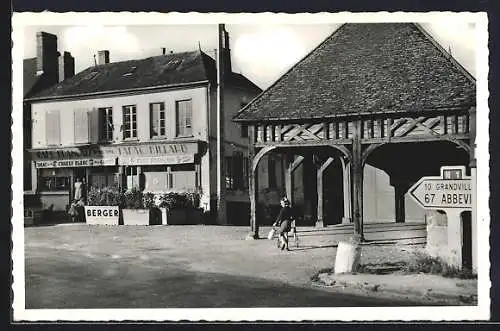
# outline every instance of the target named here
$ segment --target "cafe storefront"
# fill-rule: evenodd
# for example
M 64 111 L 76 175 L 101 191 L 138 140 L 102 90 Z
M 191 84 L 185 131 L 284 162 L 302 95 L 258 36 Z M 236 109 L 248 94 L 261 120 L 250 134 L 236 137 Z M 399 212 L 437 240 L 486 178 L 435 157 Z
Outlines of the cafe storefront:
M 117 186 L 127 189 L 135 188 L 148 192 L 159 193 L 171 191 L 192 191 L 202 189 L 200 144 L 199 140 L 179 143 L 155 143 L 107 145 L 89 145 L 77 147 L 32 150 L 34 160 L 37 171 L 37 192 L 40 197 L 44 209 L 51 209 L 55 211 L 67 211 L 74 195 L 74 184 L 76 180 L 85 180 L 86 188 L 95 187 Z

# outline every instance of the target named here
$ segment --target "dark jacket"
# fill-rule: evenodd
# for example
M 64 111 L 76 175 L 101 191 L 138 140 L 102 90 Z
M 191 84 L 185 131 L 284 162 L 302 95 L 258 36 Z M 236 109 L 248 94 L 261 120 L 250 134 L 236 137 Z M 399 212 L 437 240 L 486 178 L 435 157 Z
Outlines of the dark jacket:
M 292 208 L 288 206 L 284 206 L 280 211 L 275 222 L 275 223 L 277 226 L 281 226 L 282 223 L 286 221 L 291 225 L 291 223 L 295 218 L 295 214 L 293 208 Z

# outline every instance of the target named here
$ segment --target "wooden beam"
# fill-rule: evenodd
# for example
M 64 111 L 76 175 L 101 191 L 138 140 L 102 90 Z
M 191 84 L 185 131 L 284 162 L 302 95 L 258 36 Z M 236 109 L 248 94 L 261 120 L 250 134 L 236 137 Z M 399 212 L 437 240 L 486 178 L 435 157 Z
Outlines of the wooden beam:
M 317 194 L 318 198 L 317 203 L 317 221 L 316 226 L 320 226 L 323 227 L 324 225 L 324 208 L 323 185 L 323 174 L 324 172 L 330 164 L 334 161 L 334 157 L 329 157 L 320 167 L 317 172 Z
M 269 142 L 256 142 L 255 147 L 275 146 L 280 147 L 291 147 L 293 146 L 302 147 L 329 146 L 333 146 L 334 147 L 338 145 L 350 145 L 353 141 L 350 139 L 343 139 L 335 140 L 329 139 L 331 140 L 317 140 L 311 141 L 313 140 L 291 141 Z
M 390 139 L 391 144 L 392 143 L 419 142 L 432 141 L 441 141 L 450 140 L 465 139 L 469 139 L 469 134 L 456 134 L 454 135 L 448 134 L 446 135 L 420 135 L 401 137 L 394 137 Z M 365 144 L 383 143 L 387 143 L 387 139 L 377 138 L 370 138 L 366 139 L 362 139 L 362 143 Z
M 353 131 L 353 153 L 352 157 L 353 161 L 351 165 L 352 169 L 353 188 L 352 193 L 352 214 L 354 225 L 354 233 L 355 239 L 362 241 L 364 240 L 363 227 L 363 174 L 362 155 L 361 136 L 362 124 L 361 119 L 357 119 L 354 124 Z
M 258 198 L 258 175 L 257 166 L 255 170 L 254 169 L 253 164 L 255 157 L 256 127 L 254 125 L 250 125 L 248 128 L 249 133 L 248 136 L 249 141 L 248 148 L 250 167 L 248 175 L 249 185 L 250 211 L 250 232 L 247 237 L 247 239 L 258 239 L 259 235 L 259 230 L 257 221 L 256 217 L 256 213 Z
M 294 184 L 293 179 L 293 173 L 298 166 L 303 162 L 304 158 L 303 156 L 297 156 L 294 160 L 292 155 L 289 155 L 287 159 L 289 165 L 288 166 L 285 177 L 285 186 L 287 198 L 293 203 L 294 201 L 293 188 Z

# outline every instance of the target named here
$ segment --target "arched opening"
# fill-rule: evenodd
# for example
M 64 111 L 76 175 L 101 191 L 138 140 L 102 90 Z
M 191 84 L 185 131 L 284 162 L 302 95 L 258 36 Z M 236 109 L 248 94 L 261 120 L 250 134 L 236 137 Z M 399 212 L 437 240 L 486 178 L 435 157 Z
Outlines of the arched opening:
M 469 167 L 469 155 L 467 151 L 453 142 L 449 141 L 433 141 L 431 142 L 391 143 L 385 144 L 371 151 L 366 160 L 366 168 L 372 168 L 372 174 L 367 173 L 367 169 L 365 169 L 365 183 L 364 200 L 376 204 L 377 208 L 370 215 L 370 208 L 365 208 L 364 220 L 367 224 L 372 221 L 379 221 L 384 218 L 381 213 L 387 214 L 390 209 L 394 222 L 403 222 L 408 221 L 423 222 L 425 218 L 425 210 L 418 205 L 408 194 L 408 189 L 423 176 L 440 176 L 440 167 L 458 165 Z M 379 180 L 372 180 L 374 175 Z
M 309 146 L 305 147 L 289 146 L 282 146 L 266 150 L 262 149 L 256 155 L 252 163 L 252 168 L 259 184 L 256 189 L 255 208 L 257 225 L 272 225 L 280 209 L 279 201 L 281 197 L 287 196 L 296 210 L 297 216 L 297 226 L 318 226 L 318 222 L 323 226 L 341 223 L 344 217 L 344 207 L 346 195 L 344 191 L 344 171 L 350 167 L 343 167 L 342 160 L 346 160 L 349 153 L 333 146 Z

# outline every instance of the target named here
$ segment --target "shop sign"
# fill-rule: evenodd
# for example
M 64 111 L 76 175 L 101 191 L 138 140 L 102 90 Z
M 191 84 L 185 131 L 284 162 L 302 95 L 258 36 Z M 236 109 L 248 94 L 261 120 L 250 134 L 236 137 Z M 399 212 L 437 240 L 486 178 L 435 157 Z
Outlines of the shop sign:
M 98 146 L 75 148 L 69 148 L 49 150 L 41 150 L 33 151 L 34 160 L 68 159 L 91 158 L 106 158 L 126 156 L 158 156 L 167 155 L 190 154 L 196 154 L 198 151 L 198 142 L 190 142 L 188 143 L 163 143 L 145 144 L 114 146 Z
M 85 206 L 85 218 L 87 224 L 112 225 L 119 225 L 119 206 Z
M 56 168 L 79 167 L 87 167 L 108 166 L 112 166 L 116 164 L 116 159 L 74 159 L 76 160 L 68 159 L 63 160 L 43 161 L 36 161 L 35 164 L 36 168 Z
M 118 161 L 119 165 L 125 165 L 129 166 L 140 165 L 154 165 L 175 164 L 179 164 L 194 163 L 194 154 L 182 154 L 178 155 L 171 155 L 156 157 L 119 157 Z

